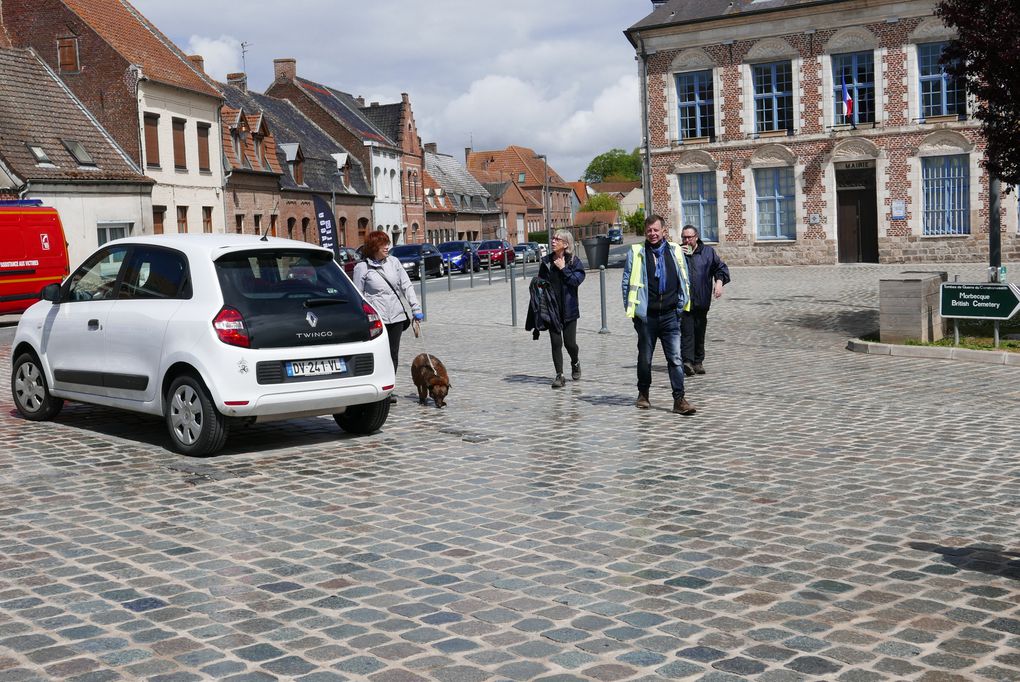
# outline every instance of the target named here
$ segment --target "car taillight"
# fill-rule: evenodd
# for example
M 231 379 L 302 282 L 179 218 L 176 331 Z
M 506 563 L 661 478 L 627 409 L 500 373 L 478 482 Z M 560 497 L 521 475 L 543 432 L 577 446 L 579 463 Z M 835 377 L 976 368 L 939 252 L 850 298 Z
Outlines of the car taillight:
M 383 324 L 380 317 L 375 309 L 367 303 L 363 303 L 363 310 L 366 314 L 368 318 L 369 324 L 370 339 L 373 339 L 381 335 L 383 330 Z
M 241 313 L 233 308 L 224 306 L 213 320 L 213 326 L 220 341 L 226 344 L 246 348 L 250 347 L 250 340 Z

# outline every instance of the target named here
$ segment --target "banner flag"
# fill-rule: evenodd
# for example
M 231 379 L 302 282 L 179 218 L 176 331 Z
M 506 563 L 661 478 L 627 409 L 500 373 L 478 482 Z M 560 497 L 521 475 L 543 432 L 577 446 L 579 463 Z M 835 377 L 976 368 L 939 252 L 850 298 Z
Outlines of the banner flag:
M 313 195 L 313 205 L 318 225 L 319 233 L 320 245 L 333 251 L 335 258 L 339 259 L 339 245 L 334 214 L 326 201 L 317 195 Z

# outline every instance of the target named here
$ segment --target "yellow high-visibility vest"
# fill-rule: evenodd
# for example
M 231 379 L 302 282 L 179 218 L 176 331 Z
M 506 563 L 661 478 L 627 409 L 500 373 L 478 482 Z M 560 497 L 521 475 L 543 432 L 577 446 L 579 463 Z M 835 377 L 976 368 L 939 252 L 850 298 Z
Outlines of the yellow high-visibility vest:
M 640 290 L 646 287 L 645 280 L 646 275 L 643 261 L 644 251 L 644 243 L 631 245 L 632 259 L 632 265 L 628 287 L 628 298 L 626 312 L 627 317 L 631 318 L 635 317 L 640 295 Z M 685 295 L 685 302 L 684 311 L 689 311 L 691 304 L 689 282 L 685 257 L 679 244 L 669 243 L 678 265 L 678 273 L 681 287 Z

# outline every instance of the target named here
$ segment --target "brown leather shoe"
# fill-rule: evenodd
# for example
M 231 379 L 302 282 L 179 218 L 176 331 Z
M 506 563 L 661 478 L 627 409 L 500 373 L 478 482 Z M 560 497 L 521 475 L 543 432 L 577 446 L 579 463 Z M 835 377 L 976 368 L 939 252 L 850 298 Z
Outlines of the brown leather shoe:
M 640 409 L 648 409 L 651 407 L 649 399 L 647 393 L 640 393 L 636 401 L 635 406 Z
M 673 413 L 675 413 L 686 416 L 692 415 L 696 413 L 696 409 L 683 397 L 674 400 Z
M 695 374 L 702 375 L 706 374 L 706 372 L 702 364 L 703 363 L 695 363 L 693 366 L 693 370 Z
M 685 375 L 689 377 L 694 376 L 695 372 L 695 368 L 693 364 L 688 362 L 683 362 L 683 371 Z

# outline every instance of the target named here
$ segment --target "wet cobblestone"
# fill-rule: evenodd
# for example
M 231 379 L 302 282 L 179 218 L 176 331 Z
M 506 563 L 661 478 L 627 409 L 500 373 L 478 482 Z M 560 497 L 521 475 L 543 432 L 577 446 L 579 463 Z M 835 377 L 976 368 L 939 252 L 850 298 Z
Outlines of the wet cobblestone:
M 610 335 L 599 335 L 597 275 L 582 286 L 582 380 L 552 392 L 548 341 L 510 327 L 507 284 L 430 295 L 424 341 L 404 338 L 397 402 L 382 433 L 360 438 L 343 435 L 328 417 L 238 429 L 218 456 L 200 461 L 168 452 L 162 420 L 69 403 L 53 423 L 31 423 L 17 417 L 6 388 L 0 395 L 0 680 L 166 680 L 634 680 L 1020 680 L 1020 475 L 1012 426 L 1020 417 L 1020 370 L 1005 366 L 849 353 L 846 340 L 878 329 L 878 278 L 905 270 L 948 270 L 976 282 L 982 266 L 866 266 L 739 269 L 710 316 L 707 374 L 687 379 L 694 418 L 671 415 L 665 367 L 656 359 L 650 411 L 634 410 L 636 342 L 617 301 L 620 270 L 608 271 Z M 445 361 L 454 384 L 445 410 L 417 406 L 408 377 L 410 358 L 426 347 Z M 10 330 L 0 329 L 0 385 L 10 384 Z

